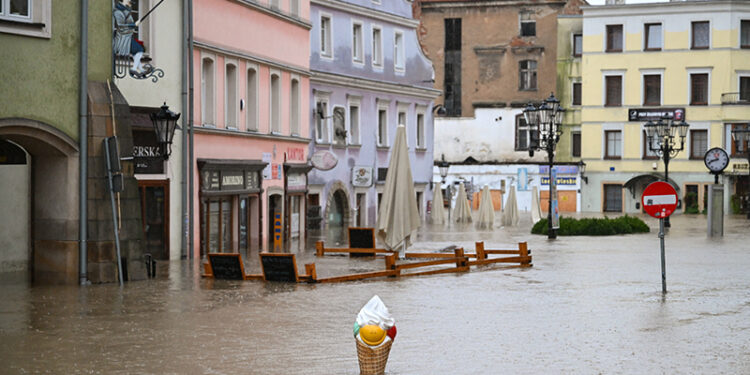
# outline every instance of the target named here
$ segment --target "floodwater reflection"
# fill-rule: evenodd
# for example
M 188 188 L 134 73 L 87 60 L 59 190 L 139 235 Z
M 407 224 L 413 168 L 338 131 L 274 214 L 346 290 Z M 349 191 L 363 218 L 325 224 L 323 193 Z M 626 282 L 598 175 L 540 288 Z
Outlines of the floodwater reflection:
M 19 275 L 2 275 L 3 302 L 0 306 L 0 354 L 4 373 L 203 374 L 358 374 L 356 351 L 351 327 L 358 310 L 375 293 L 382 298 L 397 321 L 398 331 L 387 368 L 387 374 L 610 373 L 750 373 L 750 247 L 747 243 L 748 221 L 742 217 L 727 217 L 723 239 L 707 239 L 705 216 L 674 216 L 666 241 L 668 295 L 662 296 L 657 220 L 646 218 L 652 233 L 610 237 L 561 237 L 554 241 L 528 234 L 530 225 L 479 231 L 469 225 L 423 226 L 410 250 L 433 250 L 456 244 L 473 253 L 474 241 L 483 240 L 492 248 L 528 241 L 535 262 L 532 269 L 512 269 L 490 266 L 467 273 L 317 285 L 200 279 L 184 261 L 160 264 L 158 279 L 127 283 L 123 288 L 115 284 L 80 287 L 29 287 Z M 316 259 L 310 244 L 296 251 L 298 266 L 315 261 L 321 277 L 383 267 L 380 260 L 334 256 Z M 248 272 L 259 272 L 256 250 L 247 256 Z

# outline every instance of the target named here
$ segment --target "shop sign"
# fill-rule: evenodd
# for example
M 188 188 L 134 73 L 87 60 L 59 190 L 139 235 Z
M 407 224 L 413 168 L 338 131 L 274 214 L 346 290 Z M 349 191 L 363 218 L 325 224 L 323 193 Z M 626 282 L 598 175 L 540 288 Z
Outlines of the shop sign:
M 271 167 L 272 154 L 270 153 L 263 153 L 262 156 L 262 162 L 266 163 L 267 164 L 263 170 L 263 179 L 266 180 L 271 179 L 271 171 L 272 165 Z
M 558 166 L 554 166 L 553 169 L 559 174 L 578 174 L 578 167 L 576 166 L 571 166 L 562 165 Z M 541 165 L 543 166 L 539 166 L 539 173 L 542 174 L 549 174 L 549 166 Z
M 294 147 L 288 147 L 287 150 L 287 161 L 291 161 L 295 160 L 300 161 L 305 161 L 304 148 Z
M 748 164 L 746 163 L 733 163 L 732 168 L 733 172 L 737 172 L 746 171 L 748 170 Z
M 221 186 L 219 172 L 214 170 L 210 170 L 208 171 L 203 171 L 202 182 L 202 190 L 220 190 Z
M 307 185 L 306 180 L 306 174 L 296 173 L 294 174 L 287 174 L 287 190 L 305 190 Z
M 325 171 L 329 170 L 333 168 L 337 165 L 338 159 L 336 155 L 329 151 L 325 150 L 319 150 L 312 155 L 311 160 L 312 165 L 317 169 Z
M 254 171 L 250 172 L 246 172 L 246 184 L 247 182 L 246 188 L 249 189 L 260 189 L 259 176 L 259 172 L 257 171 Z
M 160 148 L 157 144 L 153 131 L 133 131 L 133 144 L 134 172 L 137 174 L 160 174 L 164 173 L 164 160 L 161 154 Z
M 373 176 L 371 167 L 359 166 L 355 166 L 352 170 L 352 185 L 356 187 L 368 187 L 372 185 Z
M 281 176 L 280 169 L 280 164 L 273 163 L 272 166 L 272 175 L 271 179 L 280 179 L 280 174 Z
M 577 178 L 575 177 L 557 177 L 555 181 L 556 181 L 556 185 L 561 185 L 572 186 L 576 185 L 576 182 Z M 542 177 L 541 178 L 541 184 L 544 185 L 549 185 L 549 177 L 545 176 L 544 176 Z
M 221 190 L 240 190 L 244 189 L 244 175 L 242 171 L 224 171 L 222 174 Z
M 628 121 L 635 122 L 656 121 L 665 118 L 672 119 L 676 121 L 683 121 L 685 118 L 685 108 L 633 108 L 628 111 Z

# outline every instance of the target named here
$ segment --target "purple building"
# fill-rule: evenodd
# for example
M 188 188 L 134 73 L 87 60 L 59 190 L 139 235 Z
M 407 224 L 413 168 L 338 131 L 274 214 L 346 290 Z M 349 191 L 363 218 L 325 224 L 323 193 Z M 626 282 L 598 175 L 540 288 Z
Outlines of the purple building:
M 309 174 L 308 186 L 309 224 L 314 228 L 327 228 L 331 235 L 349 226 L 374 227 L 397 125 L 404 124 L 407 129 L 407 140 L 419 211 L 424 219 L 432 196 L 431 185 L 433 161 L 433 100 L 441 93 L 433 88 L 434 71 L 431 62 L 424 55 L 417 38 L 418 20 L 413 19 L 411 2 L 403 0 L 312 0 L 310 15 L 313 26 L 311 32 L 311 117 L 311 154 L 316 165 L 316 159 L 329 161 L 325 167 L 313 169 Z M 332 166 L 334 158 L 337 162 L 331 169 L 322 170 Z

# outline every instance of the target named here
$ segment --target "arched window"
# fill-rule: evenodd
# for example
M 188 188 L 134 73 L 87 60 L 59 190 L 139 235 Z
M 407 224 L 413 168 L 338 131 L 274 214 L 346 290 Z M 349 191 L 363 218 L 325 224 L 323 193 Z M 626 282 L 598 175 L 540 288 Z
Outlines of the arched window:
M 271 73 L 270 96 L 270 131 L 273 133 L 281 133 L 281 121 L 280 117 L 281 113 L 281 98 L 280 75 L 277 73 Z
M 215 122 L 215 98 L 214 67 L 214 63 L 211 58 L 205 57 L 202 61 L 201 88 L 201 102 L 202 124 L 205 125 L 214 126 Z
M 247 90 L 246 98 L 247 102 L 246 113 L 246 126 L 248 131 L 258 131 L 258 86 L 257 67 L 249 67 L 247 71 L 247 83 L 246 92 Z
M 300 120 L 300 94 L 299 81 L 297 78 L 293 78 L 291 82 L 290 101 L 290 131 L 292 135 L 300 135 L 300 128 L 299 124 Z
M 236 65 L 230 63 L 225 66 L 225 126 L 226 128 L 237 129 L 238 127 L 237 121 L 238 113 L 237 106 L 238 108 L 237 89 L 237 72 Z

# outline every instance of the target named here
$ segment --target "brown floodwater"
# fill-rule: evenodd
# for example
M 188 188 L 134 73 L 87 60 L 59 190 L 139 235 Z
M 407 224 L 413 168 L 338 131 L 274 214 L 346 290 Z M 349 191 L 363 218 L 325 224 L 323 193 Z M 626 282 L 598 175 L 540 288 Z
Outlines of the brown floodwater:
M 352 325 L 360 308 L 377 293 L 395 316 L 398 332 L 387 366 L 387 374 L 656 374 L 749 374 L 750 366 L 750 221 L 740 216 L 726 217 L 724 238 L 707 239 L 705 216 L 674 216 L 666 237 L 666 276 L 669 293 L 662 295 L 657 219 L 643 217 L 652 228 L 652 233 L 605 237 L 561 237 L 553 241 L 530 235 L 528 217 L 519 227 L 478 230 L 469 225 L 423 226 L 409 251 L 438 249 L 455 244 L 473 253 L 474 241 L 485 240 L 487 248 L 511 248 L 519 241 L 528 241 L 535 267 L 524 269 L 488 266 L 465 273 L 316 285 L 202 279 L 187 262 L 160 263 L 158 279 L 111 285 L 51 287 L 29 286 L 22 275 L 2 274 L 0 314 L 0 374 L 359 374 Z M 295 251 L 299 269 L 305 263 L 316 261 L 319 278 L 382 268 L 382 260 L 328 256 L 316 259 L 310 243 Z M 259 272 L 256 252 L 247 258 L 248 272 Z

